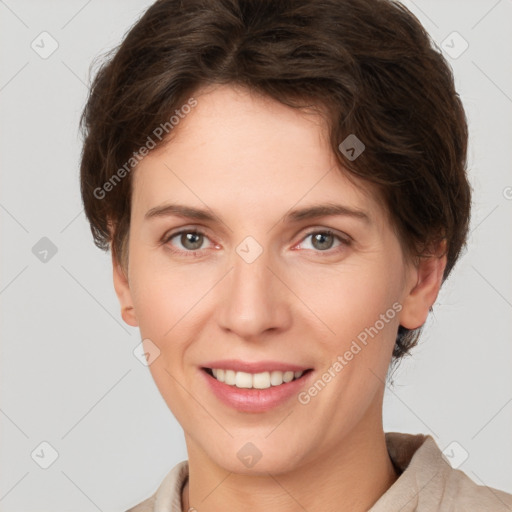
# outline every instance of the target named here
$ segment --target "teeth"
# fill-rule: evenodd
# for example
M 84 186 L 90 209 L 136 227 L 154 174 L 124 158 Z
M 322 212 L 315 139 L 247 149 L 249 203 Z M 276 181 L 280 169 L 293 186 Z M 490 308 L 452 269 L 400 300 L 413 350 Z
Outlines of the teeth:
M 236 379 L 236 373 L 232 370 L 225 370 L 224 377 L 224 382 L 227 384 L 231 385 L 235 385 Z
M 249 388 L 253 387 L 253 378 L 251 374 L 243 372 L 236 372 L 235 385 L 236 387 L 241 388 Z
M 212 369 L 213 376 L 219 381 L 240 388 L 245 388 L 266 389 L 272 386 L 277 386 L 291 381 L 300 378 L 304 372 L 302 371 L 288 371 L 284 372 L 280 371 L 270 371 L 254 374 L 243 372 L 236 372 L 232 370 L 216 369 Z

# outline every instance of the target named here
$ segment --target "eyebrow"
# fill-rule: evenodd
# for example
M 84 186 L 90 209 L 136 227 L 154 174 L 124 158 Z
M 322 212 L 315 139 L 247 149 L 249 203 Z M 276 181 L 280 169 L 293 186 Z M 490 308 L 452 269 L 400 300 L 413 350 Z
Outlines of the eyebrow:
M 338 204 L 330 203 L 314 205 L 294 210 L 284 215 L 283 221 L 290 223 L 330 216 L 344 216 L 363 221 L 369 225 L 372 224 L 370 216 L 362 210 Z M 220 222 L 219 217 L 212 213 L 211 210 L 197 208 L 175 203 L 172 204 L 166 203 L 150 209 L 146 213 L 144 218 L 147 220 L 160 217 L 175 216 L 183 218 L 212 222 Z

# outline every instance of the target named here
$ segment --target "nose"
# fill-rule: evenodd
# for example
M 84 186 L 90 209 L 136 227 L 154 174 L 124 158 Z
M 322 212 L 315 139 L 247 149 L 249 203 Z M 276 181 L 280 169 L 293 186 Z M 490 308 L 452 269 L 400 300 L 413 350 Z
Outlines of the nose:
M 293 295 L 286 285 L 286 278 L 283 274 L 282 267 L 270 251 L 263 248 L 263 252 L 253 261 L 242 252 L 233 252 L 232 269 L 223 281 L 217 313 L 219 325 L 225 331 L 229 331 L 246 340 L 252 341 L 259 340 L 271 331 L 275 333 L 289 329 L 291 322 L 290 300 Z

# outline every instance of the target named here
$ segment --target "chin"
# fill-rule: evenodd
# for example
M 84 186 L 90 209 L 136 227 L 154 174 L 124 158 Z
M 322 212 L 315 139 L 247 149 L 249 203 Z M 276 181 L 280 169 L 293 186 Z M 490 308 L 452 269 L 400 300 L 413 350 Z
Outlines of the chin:
M 223 450 L 219 453 L 208 453 L 209 457 L 219 466 L 227 471 L 243 475 L 249 475 L 268 476 L 268 473 L 275 474 L 286 473 L 294 470 L 299 466 L 301 458 L 297 453 L 299 449 L 304 447 L 295 447 L 289 444 L 278 448 L 271 443 L 265 440 L 259 441 L 257 439 L 241 442 L 231 442 L 230 446 L 219 447 Z

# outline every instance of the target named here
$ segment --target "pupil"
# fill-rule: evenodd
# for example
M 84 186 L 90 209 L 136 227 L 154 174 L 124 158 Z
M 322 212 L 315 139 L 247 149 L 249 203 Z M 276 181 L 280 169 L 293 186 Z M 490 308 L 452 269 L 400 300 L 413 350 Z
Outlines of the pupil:
M 329 249 L 332 244 L 332 235 L 325 233 L 317 233 L 313 238 L 313 243 L 315 246 L 315 242 L 320 242 L 320 247 L 316 248 L 323 249 Z M 325 240 L 326 238 L 330 239 L 331 243 L 327 243 L 327 246 L 323 245 L 324 243 L 325 245 Z
M 187 233 L 184 235 L 186 244 L 182 239 L 183 246 L 188 247 L 188 248 L 193 250 L 199 248 L 201 245 L 201 235 L 197 233 Z M 191 247 L 187 244 L 191 243 L 193 247 Z M 197 237 L 196 241 L 193 240 Z

